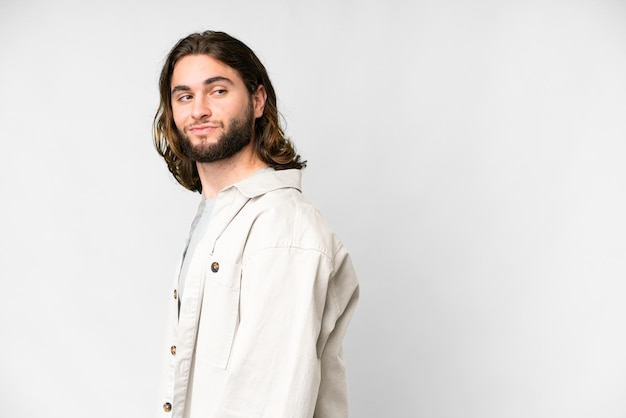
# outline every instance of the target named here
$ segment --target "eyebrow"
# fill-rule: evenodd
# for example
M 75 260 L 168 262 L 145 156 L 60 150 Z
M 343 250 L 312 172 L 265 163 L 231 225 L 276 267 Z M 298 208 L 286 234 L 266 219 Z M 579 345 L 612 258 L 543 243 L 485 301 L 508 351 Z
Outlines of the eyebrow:
M 216 77 L 211 77 L 207 79 L 203 82 L 204 85 L 208 85 L 212 84 L 216 82 L 225 82 L 231 85 L 234 85 L 234 82 L 230 79 L 226 77 L 222 76 L 214 76 Z M 190 91 L 191 89 L 190 87 L 183 85 L 178 85 L 180 86 L 176 86 L 171 90 L 171 94 L 173 94 L 179 91 Z

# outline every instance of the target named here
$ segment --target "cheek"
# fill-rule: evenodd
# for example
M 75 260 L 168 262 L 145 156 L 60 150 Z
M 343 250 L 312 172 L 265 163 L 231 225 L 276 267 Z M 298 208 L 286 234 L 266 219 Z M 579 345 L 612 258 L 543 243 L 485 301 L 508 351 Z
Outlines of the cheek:
M 181 129 L 184 128 L 187 117 L 186 113 L 183 109 L 174 107 L 173 109 L 172 107 L 172 114 L 173 120 L 177 128 Z

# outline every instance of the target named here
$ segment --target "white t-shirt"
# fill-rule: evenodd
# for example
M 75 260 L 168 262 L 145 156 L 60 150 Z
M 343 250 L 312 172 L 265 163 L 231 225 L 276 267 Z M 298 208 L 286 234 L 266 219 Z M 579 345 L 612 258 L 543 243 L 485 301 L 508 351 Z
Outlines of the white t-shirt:
M 196 215 L 192 223 L 188 243 L 183 256 L 183 261 L 179 277 L 178 295 L 179 301 L 183 298 L 184 284 L 188 271 L 190 260 L 192 259 L 198 243 L 206 233 L 215 203 L 215 199 L 202 200 L 197 211 Z

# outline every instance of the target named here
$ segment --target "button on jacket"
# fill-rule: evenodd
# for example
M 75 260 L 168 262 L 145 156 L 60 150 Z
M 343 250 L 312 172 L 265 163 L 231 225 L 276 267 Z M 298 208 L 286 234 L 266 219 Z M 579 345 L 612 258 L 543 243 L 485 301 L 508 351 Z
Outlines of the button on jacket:
M 339 239 L 329 228 L 315 208 L 300 193 L 301 170 L 264 170 L 222 191 L 217 197 L 208 229 L 192 257 L 179 310 L 178 304 L 177 275 L 171 292 L 167 336 L 163 351 L 166 356 L 159 415 L 163 417 L 189 418 L 253 418 L 348 417 L 346 373 L 342 353 L 342 341 L 358 299 L 358 284 L 350 258 Z

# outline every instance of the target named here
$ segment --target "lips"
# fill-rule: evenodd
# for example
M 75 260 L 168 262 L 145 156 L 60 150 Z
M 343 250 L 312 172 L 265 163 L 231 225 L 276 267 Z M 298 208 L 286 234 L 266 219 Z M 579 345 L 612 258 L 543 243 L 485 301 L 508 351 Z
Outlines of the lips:
M 218 129 L 218 126 L 211 124 L 204 124 L 200 125 L 195 125 L 188 128 L 188 131 L 196 135 L 207 135 L 213 132 Z

